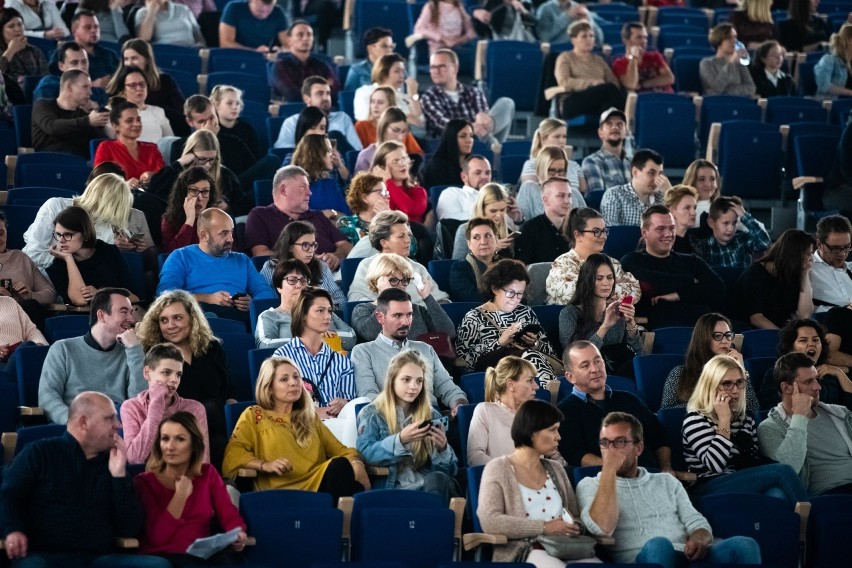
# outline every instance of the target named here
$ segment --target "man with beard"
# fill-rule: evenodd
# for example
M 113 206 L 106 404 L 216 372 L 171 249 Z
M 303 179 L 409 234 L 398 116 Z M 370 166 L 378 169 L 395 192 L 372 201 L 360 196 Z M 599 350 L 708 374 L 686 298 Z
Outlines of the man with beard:
M 367 397 L 372 400 L 383 390 L 387 370 L 390 360 L 402 350 L 411 349 L 418 351 L 431 367 L 432 380 L 427 382 L 432 407 L 438 409 L 438 399 L 452 411 L 454 417 L 458 406 L 468 404 L 465 394 L 453 381 L 434 350 L 428 343 L 407 339 L 412 324 L 413 308 L 409 295 L 403 290 L 392 287 L 380 293 L 377 299 L 376 318 L 381 326 L 381 331 L 374 341 L 356 345 L 351 354 L 358 396 Z
M 603 143 L 601 149 L 585 157 L 582 163 L 583 173 L 587 183 L 587 193 L 594 191 L 604 191 L 609 188 L 631 183 L 631 166 L 632 152 L 625 148 L 625 140 L 627 133 L 626 117 L 623 111 L 613 107 L 601 113 L 598 134 Z
M 782 400 L 758 427 L 758 435 L 761 449 L 766 456 L 792 467 L 799 475 L 811 495 L 830 494 L 852 494 L 852 412 L 844 406 L 823 403 L 819 401 L 821 387 L 819 378 L 812 359 L 803 353 L 793 352 L 780 357 L 774 366 L 773 373 Z
M 147 386 L 143 376 L 143 365 L 144 353 L 134 331 L 134 318 L 129 291 L 121 288 L 103 288 L 96 293 L 91 301 L 90 322 L 90 331 L 83 336 L 58 341 L 50 347 L 43 366 L 38 390 L 38 403 L 51 423 L 66 424 L 69 417 L 69 406 L 76 396 L 82 392 L 95 390 L 106 395 L 115 402 L 121 402 L 137 395 Z
M 465 221 L 470 219 L 479 194 L 479 190 L 485 185 L 491 182 L 492 170 L 489 161 L 483 155 L 473 154 L 466 157 L 463 161 L 460 178 L 463 183 L 462 187 L 454 186 L 448 187 L 441 191 L 436 208 L 437 219 L 455 219 Z
M 212 312 L 219 316 L 248 322 L 249 305 L 252 298 L 275 299 L 276 295 L 254 267 L 249 257 L 242 253 L 232 252 L 234 223 L 230 216 L 218 208 L 209 208 L 202 212 L 198 220 L 197 228 L 200 244 L 180 248 L 171 253 L 163 266 L 157 291 L 158 295 L 167 290 L 181 289 L 192 293 L 203 306 L 204 310 Z
M 604 418 L 600 432 L 599 443 L 603 458 L 602 471 L 596 476 L 583 479 L 577 486 L 577 495 L 581 510 L 581 521 L 590 533 L 597 536 L 614 536 L 615 544 L 607 549 L 618 563 L 640 563 L 659 564 L 665 567 L 683 566 L 688 562 L 704 560 L 710 564 L 760 564 L 761 559 L 759 545 L 749 537 L 734 537 L 714 542 L 709 523 L 693 506 L 685 489 L 675 477 L 666 473 L 650 473 L 637 462 L 644 448 L 642 424 L 633 415 L 613 411 Z
M 307 106 L 317 107 L 325 113 L 327 118 L 327 124 L 326 133 L 330 138 L 338 141 L 338 151 L 342 153 L 351 150 L 361 150 L 363 147 L 349 115 L 341 111 L 332 111 L 332 90 L 328 80 L 323 77 L 314 75 L 306 78 L 302 84 L 301 90 L 302 100 Z M 275 148 L 296 148 L 295 133 L 301 113 L 288 117 L 282 124 L 278 138 L 274 145 Z

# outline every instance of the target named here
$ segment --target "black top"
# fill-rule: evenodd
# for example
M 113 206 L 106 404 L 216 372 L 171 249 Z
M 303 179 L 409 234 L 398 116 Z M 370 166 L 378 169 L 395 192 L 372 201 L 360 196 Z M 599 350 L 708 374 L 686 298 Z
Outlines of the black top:
M 777 80 L 777 85 L 773 85 L 766 75 L 765 71 L 761 69 L 757 69 L 752 66 L 749 70 L 755 85 L 757 94 L 761 97 L 793 96 L 794 92 L 794 84 L 792 78 L 786 74 Z
M 34 103 L 32 111 L 32 142 L 36 151 L 46 151 L 70 153 L 88 159 L 89 155 L 89 140 L 99 138 L 107 138 L 105 131 L 102 127 L 94 127 L 89 123 L 87 111 L 81 109 L 69 110 L 62 109 L 55 100 L 40 99 Z
M 836 307 L 830 309 L 827 314 L 824 323 L 829 333 L 837 335 L 842 339 L 839 351 L 848 355 L 852 355 L 852 310 L 845 307 Z
M 221 128 L 217 138 L 219 142 L 221 155 L 221 164 L 229 169 L 239 176 L 251 167 L 255 165 L 256 159 L 247 145 L 238 137 L 225 133 Z M 183 153 L 184 147 L 186 143 L 186 139 L 181 139 L 174 142 L 171 147 L 171 153 L 170 157 L 172 161 L 178 160 Z
M 480 302 L 484 300 L 484 294 L 477 286 L 475 273 L 466 256 L 465 260 L 458 260 L 451 266 L 449 278 L 449 292 L 452 300 L 458 302 Z M 482 274 L 488 269 L 485 264 L 474 258 L 474 261 Z
M 422 176 L 421 185 L 427 189 L 432 187 L 441 185 L 452 186 L 458 186 L 461 182 L 461 167 L 458 159 L 452 160 L 448 160 L 442 156 L 434 155 L 425 164 L 422 171 Z
M 234 390 L 230 383 L 230 374 L 225 352 L 217 340 L 212 340 L 206 353 L 200 356 L 194 356 L 191 364 L 183 363 L 183 375 L 177 392 L 181 397 L 205 403 L 209 402 L 221 408 L 225 407 L 225 401 L 233 396 Z
M 262 157 L 258 136 L 256 131 L 251 124 L 241 119 L 238 119 L 233 128 L 228 128 L 220 123 L 220 132 L 240 139 L 246 146 L 252 154 L 255 159 Z
M 119 287 L 135 291 L 138 287 L 134 282 L 128 265 L 119 249 L 114 245 L 108 244 L 98 239 L 96 242 L 94 254 L 87 260 L 75 261 L 85 284 L 99 289 L 106 287 Z M 46 270 L 48 276 L 57 291 L 65 300 L 69 301 L 68 291 L 69 281 L 66 262 L 58 257 Z
M 775 276 L 770 274 L 761 262 L 754 262 L 744 271 L 739 280 L 741 295 L 741 301 L 746 317 L 760 313 L 780 329 L 797 312 L 799 293 L 799 288 L 791 289 L 784 288 Z
M 826 179 L 826 186 L 830 188 L 835 188 L 847 185 L 852 185 L 852 122 L 844 128 L 832 167 Z
M 830 23 L 817 15 L 811 15 L 808 22 L 806 30 L 804 34 L 796 27 L 795 22 L 789 19 L 782 20 L 777 23 L 778 35 L 780 43 L 789 51 L 802 52 L 804 46 L 813 44 L 824 41 L 828 41 L 832 32 Z
M 552 262 L 559 256 L 569 251 L 571 247 L 559 228 L 554 225 L 544 213 L 527 221 L 522 227 L 515 240 L 515 258 L 528 265 L 539 262 Z

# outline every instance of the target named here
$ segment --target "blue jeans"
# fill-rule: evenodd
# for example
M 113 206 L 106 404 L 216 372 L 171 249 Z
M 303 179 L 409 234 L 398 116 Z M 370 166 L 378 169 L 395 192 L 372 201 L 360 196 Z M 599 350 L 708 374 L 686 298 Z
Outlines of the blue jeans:
M 22 559 L 15 560 L 12 564 L 13 568 L 171 568 L 169 561 L 163 558 L 155 556 L 128 554 L 115 554 L 99 556 L 87 554 L 69 553 L 34 553 Z
M 710 564 L 761 564 L 761 556 L 759 547 L 756 541 L 748 537 L 732 537 L 727 539 L 716 541 L 708 548 L 706 557 L 699 562 Z M 683 553 L 675 550 L 671 542 L 663 537 L 655 537 L 646 542 L 636 559 L 634 563 L 652 563 L 659 564 L 666 568 L 680 568 L 688 566 L 689 562 Z
M 809 500 L 807 491 L 794 471 L 789 465 L 779 463 L 763 465 L 717 476 L 705 482 L 700 482 L 691 492 L 691 496 L 696 502 L 703 496 L 722 493 L 748 493 L 767 494 L 784 499 L 788 502 L 790 510 L 794 509 L 796 502 Z

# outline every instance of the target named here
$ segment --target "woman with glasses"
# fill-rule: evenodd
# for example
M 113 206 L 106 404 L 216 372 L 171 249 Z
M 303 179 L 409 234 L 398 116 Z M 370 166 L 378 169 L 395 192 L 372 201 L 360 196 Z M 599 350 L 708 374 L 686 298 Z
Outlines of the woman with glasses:
M 408 155 L 404 145 L 395 141 L 386 141 L 379 146 L 372 161 L 371 172 L 384 180 L 390 196 L 389 204 L 392 209 L 403 212 L 414 222 L 423 223 L 428 206 L 428 197 L 425 188 L 417 184 L 417 180 L 412 176 L 411 171 L 412 162 Z
M 378 213 L 389 210 L 389 199 L 390 195 L 383 180 L 379 177 L 366 172 L 362 172 L 355 175 L 350 184 L 346 196 L 346 201 L 353 214 L 349 216 L 342 216 L 338 219 L 337 226 L 354 246 L 369 233 L 370 224 Z
M 291 160 L 291 165 L 302 167 L 307 172 L 310 184 L 310 209 L 323 211 L 326 216 L 334 218 L 337 211 L 346 214 L 351 213 L 344 197 L 343 185 L 349 177 L 349 172 L 344 163 L 342 158 L 326 135 L 312 134 L 306 134 L 299 142 L 296 147 Z
M 369 170 L 378 147 L 387 141 L 394 141 L 404 144 L 407 152 L 412 159 L 412 171 L 419 171 L 422 160 L 423 150 L 412 134 L 404 112 L 396 106 L 391 106 L 384 110 L 379 117 L 375 127 L 375 134 L 372 142 L 359 152 L 354 171 L 357 173 Z
M 665 192 L 663 202 L 665 206 L 669 208 L 675 220 L 676 227 L 675 239 L 672 251 L 685 254 L 695 254 L 694 250 L 687 234 L 688 230 L 696 226 L 697 205 L 698 193 L 696 189 L 690 186 L 680 184 L 671 187 Z
M 537 181 L 536 166 L 535 161 L 543 148 L 554 146 L 563 149 L 568 155 L 571 150 L 567 143 L 567 122 L 557 118 L 545 118 L 540 123 L 533 136 L 530 153 L 530 158 L 524 162 L 521 175 L 518 184 L 522 185 L 525 181 Z M 569 159 L 566 177 L 569 181 L 570 187 L 579 190 L 581 194 L 586 194 L 586 180 L 580 164 L 576 161 Z
M 162 218 L 161 227 L 163 240 L 162 252 L 169 253 L 179 248 L 199 242 L 196 223 L 199 215 L 210 206 L 214 206 L 222 200 L 212 176 L 202 167 L 191 167 L 182 172 L 175 183 L 169 198 L 166 210 Z
M 136 104 L 120 97 L 111 98 L 110 122 L 117 139 L 103 141 L 99 144 L 94 159 L 95 166 L 105 162 L 115 162 L 125 171 L 127 181 L 132 189 L 140 189 L 147 186 L 152 175 L 164 167 L 162 155 L 155 143 L 139 141 L 143 128 L 139 110 Z
M 311 284 L 312 280 L 311 269 L 303 262 L 295 258 L 290 258 L 278 262 L 272 272 L 272 285 L 279 294 L 281 299 L 280 304 L 276 307 L 269 308 L 259 315 L 255 333 L 256 344 L 258 348 L 268 348 L 277 347 L 286 343 L 292 339 L 292 308 L 302 289 Z M 355 331 L 332 312 L 330 325 L 325 337 L 340 337 L 343 349 L 350 352 L 356 343 Z
M 471 218 L 484 218 L 492 220 L 497 228 L 495 232 L 497 248 L 497 255 L 501 258 L 513 258 L 515 253 L 514 240 L 514 233 L 517 228 L 515 223 L 510 214 L 509 204 L 513 201 L 505 187 L 497 183 L 487 183 L 479 189 Z M 464 222 L 457 228 L 454 242 L 452 258 L 460 260 L 465 259 L 469 251 L 467 244 L 466 234 L 468 222 Z
M 142 130 L 138 140 L 156 144 L 164 137 L 175 135 L 163 109 L 155 105 L 146 103 L 148 95 L 148 85 L 146 76 L 140 68 L 132 66 L 126 66 L 116 76 L 110 84 L 113 90 L 107 92 L 112 97 L 122 97 L 137 106 L 141 120 Z M 114 125 L 107 127 L 107 133 L 112 135 L 115 129 Z
M 431 187 L 439 185 L 459 185 L 464 159 L 473 152 L 474 142 L 474 132 L 473 125 L 464 119 L 450 119 L 445 127 L 438 146 L 433 155 L 425 165 L 422 172 L 422 176 L 425 187 Z
M 569 160 L 565 150 L 557 146 L 550 146 L 542 148 L 535 160 L 536 179 L 524 182 L 519 188 L 517 198 L 517 205 L 521 212 L 524 220 L 528 220 L 544 213 L 544 205 L 542 195 L 542 186 L 548 179 L 556 177 L 567 178 Z M 576 186 L 568 181 L 571 192 L 571 209 L 587 206 L 584 199 Z
M 489 301 L 467 313 L 459 326 L 456 346 L 458 355 L 464 362 L 466 372 L 481 371 L 495 365 L 503 356 L 516 355 L 528 360 L 536 367 L 541 386 L 546 388 L 548 382 L 556 378 L 553 369 L 545 356 L 557 356 L 532 309 L 521 302 L 530 279 L 525 267 L 518 261 L 505 259 L 495 263 L 483 276 L 483 290 Z
M 465 236 L 469 252 L 463 262 L 456 262 L 451 266 L 450 275 L 450 295 L 456 301 L 480 301 L 483 297 L 482 285 L 483 275 L 497 260 L 497 226 L 491 219 L 483 218 L 474 218 L 466 223 Z
M 314 225 L 306 221 L 292 221 L 285 226 L 273 248 L 273 254 L 270 259 L 265 262 L 260 273 L 269 286 L 274 284 L 273 273 L 278 264 L 290 259 L 296 259 L 305 264 L 310 270 L 309 285 L 322 287 L 330 294 L 337 310 L 346 301 L 346 297 L 338 286 L 330 269 L 326 263 L 321 261 L 316 255 L 318 244 Z
M 571 250 L 555 259 L 546 281 L 547 304 L 569 304 L 574 296 L 581 267 L 590 254 L 602 253 L 609 231 L 601 214 L 592 208 L 585 207 L 575 208 L 571 210 L 563 228 L 563 234 L 572 246 Z M 615 281 L 614 294 L 619 297 L 632 296 L 634 305 L 641 299 L 641 292 L 638 280 L 629 272 L 624 271 L 618 259 L 609 258 L 614 271 Z
M 741 364 L 730 356 L 716 355 L 705 364 L 688 403 L 682 430 L 684 458 L 689 471 L 697 474 L 698 480 L 690 489 L 692 499 L 697 500 L 706 495 L 721 493 L 760 493 L 785 499 L 791 512 L 798 501 L 807 501 L 809 496 L 797 475 L 790 466 L 774 462 L 760 454 L 754 418 L 747 413 L 744 392 L 748 380 Z

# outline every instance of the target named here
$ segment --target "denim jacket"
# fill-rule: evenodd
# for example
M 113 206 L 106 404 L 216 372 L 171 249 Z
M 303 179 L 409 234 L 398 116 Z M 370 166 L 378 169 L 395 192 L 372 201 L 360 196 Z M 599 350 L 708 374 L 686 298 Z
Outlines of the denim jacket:
M 377 410 L 376 405 L 371 403 L 362 410 L 358 417 L 359 426 L 356 447 L 368 465 L 388 467 L 389 473 L 386 482 L 386 488 L 394 488 L 397 484 L 400 462 L 405 458 L 414 456 L 408 446 L 400 443 L 400 433 L 390 434 L 387 422 Z M 458 461 L 449 443 L 443 451 L 434 450 L 428 463 L 420 469 L 420 473 L 427 474 L 437 470 L 454 477 L 458 469 Z M 403 427 L 411 423 L 411 417 L 405 420 L 399 408 L 397 412 L 397 421 Z M 432 419 L 440 418 L 441 414 L 432 408 Z
M 832 54 L 825 54 L 820 59 L 814 68 L 815 81 L 817 85 L 817 95 L 829 95 L 828 90 L 833 85 L 845 88 L 848 76 L 848 72 L 845 63 L 838 57 Z

